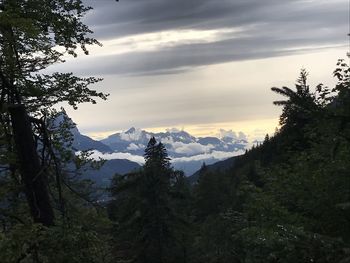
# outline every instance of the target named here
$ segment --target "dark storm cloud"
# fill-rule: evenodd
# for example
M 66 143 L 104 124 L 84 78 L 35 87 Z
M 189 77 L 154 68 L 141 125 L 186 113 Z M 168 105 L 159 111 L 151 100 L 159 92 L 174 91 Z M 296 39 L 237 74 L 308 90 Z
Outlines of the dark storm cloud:
M 97 1 L 91 1 L 87 0 L 86 2 L 94 7 L 94 12 L 88 16 L 87 23 L 93 25 L 98 36 L 105 38 L 115 37 L 117 35 L 125 35 L 183 28 L 202 28 L 214 28 L 238 26 L 252 19 L 249 17 L 254 14 L 266 4 L 277 3 L 281 1 L 267 0 L 262 4 L 263 1 L 232 1 L 222 0 L 218 1 L 206 0 L 179 0 L 175 1 L 169 0 L 147 0 L 125 1 L 118 3 L 103 1 L 102 5 Z
M 94 9 L 87 17 L 86 22 L 94 28 L 98 37 L 105 38 L 112 38 L 117 36 L 151 32 L 174 29 L 209 29 L 229 27 L 239 27 L 253 24 L 280 23 L 284 24 L 289 23 L 294 23 L 297 27 L 300 22 L 312 23 L 316 26 L 334 28 L 345 23 L 347 18 L 347 1 L 332 0 L 327 2 L 323 0 L 314 1 L 306 0 L 190 0 L 125 0 L 118 3 L 111 0 L 85 0 L 86 4 L 91 5 Z
M 304 46 L 314 46 L 316 50 L 321 46 L 334 46 L 346 43 L 347 23 L 347 1 L 334 0 L 330 1 L 318 0 L 221 0 L 214 1 L 210 0 L 125 0 L 118 3 L 111 0 L 103 0 L 99 1 L 85 0 L 87 4 L 91 5 L 95 9 L 87 16 L 86 23 L 92 26 L 98 39 L 109 39 L 128 35 L 139 34 L 168 30 L 191 29 L 198 30 L 232 28 L 241 28 L 240 33 L 235 33 L 234 37 L 226 36 L 226 39 L 210 43 L 183 44 L 172 47 L 165 47 L 149 52 L 135 52 L 94 58 L 93 69 L 89 66 L 81 68 L 79 71 L 89 74 L 125 74 L 132 75 L 172 73 L 177 73 L 192 67 L 234 61 L 264 58 L 286 55 L 305 51 Z

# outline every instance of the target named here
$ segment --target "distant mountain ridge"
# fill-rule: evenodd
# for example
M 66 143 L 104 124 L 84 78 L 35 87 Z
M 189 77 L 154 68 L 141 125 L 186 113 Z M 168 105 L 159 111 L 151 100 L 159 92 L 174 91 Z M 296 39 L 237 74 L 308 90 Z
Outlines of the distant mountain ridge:
M 111 182 L 111 180 L 115 174 L 123 175 L 131 172 L 134 171 L 141 169 L 140 165 L 134 162 L 124 159 L 113 159 L 111 160 L 107 160 L 101 168 L 97 170 L 91 169 L 87 170 L 84 174 L 83 177 L 91 180 L 95 182 L 98 186 L 103 187 L 109 187 Z
M 80 134 L 75 134 L 74 137 L 73 148 L 80 151 L 91 150 L 91 149 L 96 150 L 102 153 L 110 153 L 114 151 L 110 148 L 110 147 L 99 141 L 94 140 L 87 136 L 83 135 L 79 133 Z
M 82 175 L 82 178 L 91 180 L 96 183 L 99 187 L 108 187 L 112 178 L 115 174 L 119 174 L 123 175 L 130 172 L 140 169 L 141 167 L 138 163 L 125 159 L 115 159 L 111 160 L 107 160 L 101 168 L 99 169 L 86 168 Z M 90 150 L 97 151 L 103 154 L 112 153 L 113 151 L 110 147 L 100 142 L 80 133 L 74 122 L 65 113 L 61 113 L 52 123 L 53 128 L 58 128 L 65 121 L 67 121 L 69 126 L 71 126 L 70 131 L 73 136 L 72 150 L 76 152 Z
M 81 134 L 75 123 L 73 121 L 66 113 L 62 112 L 53 120 L 51 124 L 52 128 L 56 129 L 63 125 L 63 122 L 68 122 L 66 125 L 70 126 L 70 132 L 72 133 L 73 137 L 73 142 L 72 147 L 74 151 L 96 150 L 102 153 L 110 153 L 114 151 L 110 148 L 110 147 L 103 143 L 99 141 L 93 139 L 85 135 Z
M 154 133 L 132 127 L 128 131 L 113 134 L 102 140 L 100 142 L 110 147 L 113 151 L 120 152 L 126 152 L 139 155 L 143 155 L 143 152 L 150 138 L 155 137 L 157 141 L 163 142 L 171 158 L 188 157 L 200 154 L 211 153 L 215 151 L 231 152 L 235 152 L 239 150 L 245 150 L 248 143 L 246 139 L 231 137 L 226 136 L 222 138 L 212 137 L 201 137 L 197 138 L 182 130 L 170 129 L 165 132 Z
M 125 159 L 130 161 L 139 166 L 143 164 L 143 160 L 144 151 L 151 137 L 155 137 L 157 141 L 162 142 L 166 148 L 172 163 L 175 169 L 183 170 L 188 177 L 196 172 L 204 162 L 209 165 L 228 158 L 244 153 L 248 146 L 247 140 L 244 134 L 240 132 L 238 136 L 232 131 L 227 132 L 218 137 L 211 136 L 205 137 L 196 137 L 183 130 L 179 130 L 174 128 L 168 129 L 164 132 L 151 132 L 133 127 L 123 132 L 118 132 L 98 141 L 80 133 L 79 129 L 75 126 L 73 121 L 67 116 L 63 114 L 54 122 L 58 123 L 65 118 L 72 123 L 71 131 L 73 135 L 74 139 L 72 147 L 75 152 L 79 151 L 92 150 L 96 158 L 100 157 L 107 160 L 121 160 Z M 115 167 L 113 172 L 116 173 L 121 169 L 127 171 L 122 167 L 127 163 L 119 162 L 119 167 Z
M 126 131 L 113 134 L 102 140 L 100 142 L 110 147 L 114 152 L 128 154 L 134 157 L 142 157 L 147 144 L 151 137 L 155 137 L 157 141 L 162 142 L 165 146 L 172 161 L 172 163 L 175 169 L 183 170 L 186 175 L 190 175 L 197 171 L 201 166 L 203 162 L 210 164 L 238 155 L 243 154 L 247 148 L 248 142 L 244 134 L 240 133 L 238 137 L 231 131 L 230 136 L 226 135 L 220 138 L 211 136 L 205 137 L 196 137 L 183 130 L 169 129 L 167 131 L 155 133 L 132 127 Z

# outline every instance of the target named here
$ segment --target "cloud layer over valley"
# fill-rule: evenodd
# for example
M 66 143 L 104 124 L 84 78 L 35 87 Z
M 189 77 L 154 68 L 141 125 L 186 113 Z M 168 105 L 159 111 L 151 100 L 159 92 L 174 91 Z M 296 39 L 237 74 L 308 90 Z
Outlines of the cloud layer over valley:
M 143 154 L 150 138 L 155 137 L 158 142 L 162 142 L 166 148 L 173 166 L 177 169 L 184 170 L 185 174 L 190 175 L 199 169 L 203 162 L 209 164 L 238 155 L 242 155 L 249 146 L 246 136 L 241 132 L 238 133 L 239 137 L 231 130 L 220 130 L 222 137 L 201 137 L 197 138 L 182 130 L 170 129 L 164 132 L 156 133 L 149 132 L 140 129 L 130 128 L 129 130 L 111 135 L 99 142 L 109 147 L 110 151 L 101 152 L 100 150 L 92 148 L 91 157 L 95 159 L 101 158 L 106 160 L 121 159 L 126 159 L 137 163 L 141 165 L 144 163 L 144 159 Z M 81 148 L 85 148 L 86 141 L 80 141 L 75 144 Z M 79 139 L 81 136 L 76 128 L 75 138 Z

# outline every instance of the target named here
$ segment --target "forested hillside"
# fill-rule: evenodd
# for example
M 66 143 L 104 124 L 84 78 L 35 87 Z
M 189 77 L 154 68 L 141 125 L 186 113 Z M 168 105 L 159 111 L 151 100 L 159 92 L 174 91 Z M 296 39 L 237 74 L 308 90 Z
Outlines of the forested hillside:
M 341 60 L 334 74 L 339 81 L 335 88 L 328 88 L 321 85 L 316 87 L 316 92 L 312 92 L 306 81 L 307 73 L 302 71 L 295 89 L 284 88 L 272 88 L 272 90 L 284 96 L 287 100 L 274 102 L 284 108 L 280 120 L 281 128 L 272 138 L 267 137 L 262 145 L 252 149 L 244 155 L 235 159 L 234 168 L 226 173 L 220 174 L 203 171 L 193 192 L 195 202 L 194 208 L 196 229 L 194 246 L 195 262 L 349 262 L 350 222 L 350 179 L 349 174 L 350 158 L 350 110 L 349 67 Z
M 165 155 L 156 157 L 154 161 L 160 167 L 150 172 L 147 163 L 143 173 L 126 175 L 122 180 L 116 178 L 112 187 L 115 200 L 110 205 L 110 216 L 116 227 L 114 231 L 114 248 L 121 262 L 132 260 L 141 262 L 349 262 L 350 222 L 350 180 L 349 176 L 350 162 L 350 98 L 349 67 L 340 60 L 334 73 L 339 82 L 333 89 L 318 85 L 313 93 L 307 82 L 307 72 L 302 70 L 295 88 L 271 88 L 275 92 L 281 94 L 286 99 L 274 103 L 283 107 L 280 120 L 281 128 L 273 137 L 266 136 L 265 141 L 242 156 L 236 157 L 232 168 L 223 172 L 203 166 L 198 175 L 198 181 L 192 188 L 184 182 L 182 177 L 172 176 L 168 166 L 163 173 L 161 167 L 168 162 Z M 149 175 L 167 179 L 163 187 L 157 183 L 147 184 Z

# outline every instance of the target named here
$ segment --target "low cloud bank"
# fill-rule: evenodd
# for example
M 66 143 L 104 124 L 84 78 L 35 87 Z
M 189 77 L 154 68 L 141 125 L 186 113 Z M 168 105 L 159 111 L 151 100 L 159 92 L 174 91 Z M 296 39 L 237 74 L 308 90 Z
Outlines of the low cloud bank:
M 91 158 L 97 159 L 101 158 L 106 160 L 117 159 L 125 159 L 138 163 L 142 165 L 145 161 L 143 156 L 135 155 L 128 153 L 117 152 L 111 153 L 102 153 L 96 150 L 93 150 L 91 156 Z
M 241 131 L 237 133 L 231 129 L 230 130 L 220 129 L 219 132 L 218 136 L 219 138 L 223 138 L 228 137 L 237 140 L 243 140 L 247 141 L 248 140 L 247 135 L 246 135 L 242 132 Z
M 183 157 L 173 158 L 171 159 L 171 163 L 176 164 L 174 163 L 179 163 L 195 161 L 204 161 L 210 159 L 214 159 L 221 160 L 236 156 L 243 154 L 244 154 L 244 150 L 238 150 L 240 151 L 233 152 L 213 151 L 210 153 L 205 153 L 187 157 Z M 96 150 L 93 150 L 91 156 L 92 158 L 97 159 L 101 158 L 106 160 L 117 159 L 126 159 L 140 164 L 144 164 L 144 157 L 139 155 L 135 155 L 128 153 L 114 152 L 116 153 L 102 153 Z

